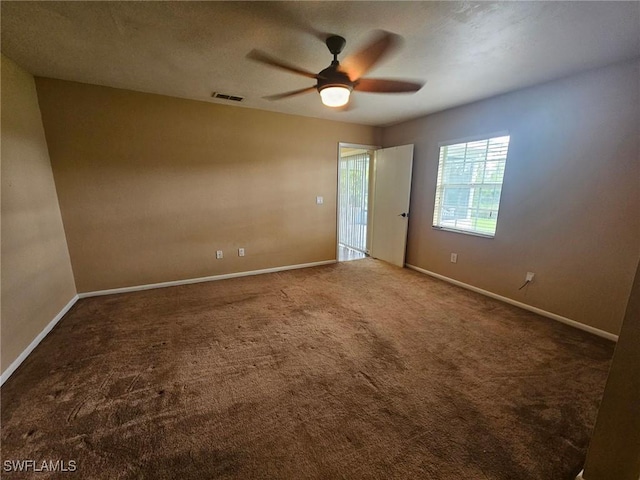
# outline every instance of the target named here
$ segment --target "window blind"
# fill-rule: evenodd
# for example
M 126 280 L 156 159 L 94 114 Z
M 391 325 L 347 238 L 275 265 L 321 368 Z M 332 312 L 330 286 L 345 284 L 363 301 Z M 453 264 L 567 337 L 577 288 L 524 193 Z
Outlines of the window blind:
M 340 159 L 339 166 L 339 244 L 346 246 L 364 253 L 367 247 L 367 240 L 369 171 L 370 157 L 369 152 L 365 153 L 347 156 Z
M 439 161 L 433 220 L 434 227 L 489 236 L 494 236 L 496 231 L 501 193 L 510 137 L 508 135 L 479 140 L 440 146 Z

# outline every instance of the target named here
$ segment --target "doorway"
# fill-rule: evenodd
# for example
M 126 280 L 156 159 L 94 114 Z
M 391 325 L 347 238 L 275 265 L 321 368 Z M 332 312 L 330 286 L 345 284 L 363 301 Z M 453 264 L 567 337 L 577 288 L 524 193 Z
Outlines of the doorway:
M 347 261 L 365 258 L 369 252 L 370 232 L 370 190 L 373 147 L 340 144 L 339 151 L 338 180 L 338 240 L 337 253 L 338 261 Z
M 370 256 L 400 267 L 404 267 L 408 227 L 413 155 L 413 144 L 380 149 L 372 146 L 339 143 L 338 169 L 337 256 L 338 261 L 358 260 Z

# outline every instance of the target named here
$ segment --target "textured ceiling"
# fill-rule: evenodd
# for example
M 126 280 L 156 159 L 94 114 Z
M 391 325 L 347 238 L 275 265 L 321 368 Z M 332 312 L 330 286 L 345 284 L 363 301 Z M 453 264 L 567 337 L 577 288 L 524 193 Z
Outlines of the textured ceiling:
M 211 93 L 215 91 L 246 97 L 240 106 L 373 125 L 386 125 L 575 73 L 640 56 L 640 2 L 626 2 L 312 2 L 1 2 L 1 51 L 35 75 L 143 91 L 212 102 L 238 105 L 224 100 L 211 100 Z M 355 92 L 353 109 L 340 113 L 323 106 L 316 92 L 276 102 L 265 100 L 264 96 L 313 85 L 315 81 L 270 68 L 245 58 L 250 49 L 257 48 L 316 73 L 330 64 L 331 56 L 319 37 L 328 32 L 346 37 L 345 56 L 362 46 L 376 29 L 391 31 L 404 37 L 403 47 L 366 76 L 427 81 L 426 86 L 416 94 L 378 94 Z

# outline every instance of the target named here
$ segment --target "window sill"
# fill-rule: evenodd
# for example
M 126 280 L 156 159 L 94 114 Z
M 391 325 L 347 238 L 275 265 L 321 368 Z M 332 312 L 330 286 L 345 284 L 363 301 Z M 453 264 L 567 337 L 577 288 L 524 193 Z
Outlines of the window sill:
M 432 226 L 433 230 L 444 231 L 454 233 L 467 235 L 479 237 L 489 239 L 494 239 L 495 235 L 481 233 L 464 230 L 450 228 L 448 227 Z

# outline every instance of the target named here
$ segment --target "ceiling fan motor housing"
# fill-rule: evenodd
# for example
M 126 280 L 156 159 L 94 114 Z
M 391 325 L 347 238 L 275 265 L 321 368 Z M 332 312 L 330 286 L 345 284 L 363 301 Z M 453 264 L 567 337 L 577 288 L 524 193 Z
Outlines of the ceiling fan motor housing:
M 343 87 L 353 90 L 354 84 L 349 78 L 347 74 L 337 69 L 337 65 L 332 64 L 332 65 L 323 70 L 318 75 L 317 82 L 317 89 L 320 91 L 328 87 Z
M 332 35 L 327 38 L 325 42 L 329 50 L 334 56 L 334 58 L 330 66 L 320 72 L 317 78 L 318 82 L 316 87 L 318 91 L 322 90 L 329 87 L 343 87 L 352 90 L 354 86 L 347 74 L 339 70 L 339 63 L 336 56 L 341 53 L 346 44 L 346 40 L 342 37 L 337 35 Z

